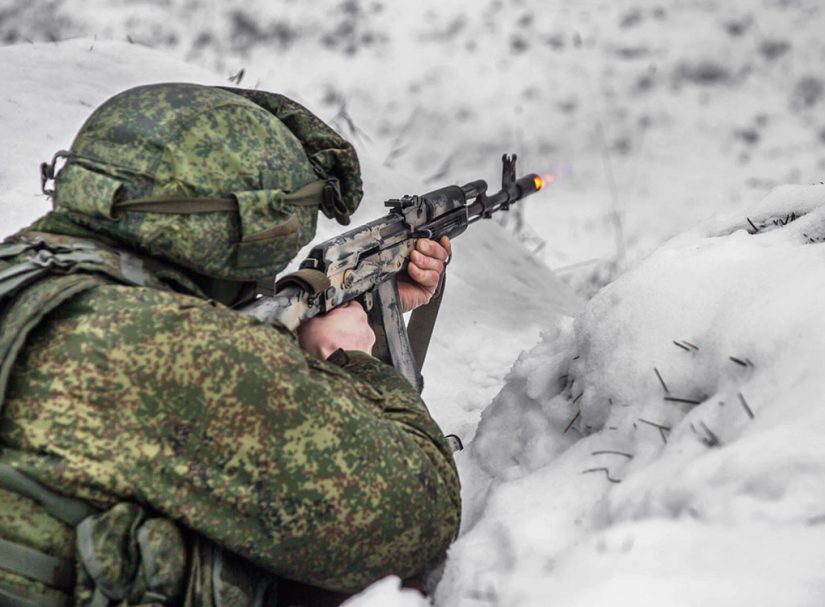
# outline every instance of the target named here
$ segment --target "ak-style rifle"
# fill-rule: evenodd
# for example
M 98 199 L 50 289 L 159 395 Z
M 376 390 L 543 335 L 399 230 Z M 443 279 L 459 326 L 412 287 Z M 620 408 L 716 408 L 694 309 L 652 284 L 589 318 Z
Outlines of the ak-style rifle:
M 377 339 L 372 355 L 392 365 L 420 392 L 424 388 L 421 372 L 443 289 L 444 274 L 436 295 L 430 303 L 414 311 L 407 328 L 400 308 L 395 276 L 405 270 L 418 238 L 439 240 L 443 235 L 453 239 L 465 231 L 472 223 L 509 208 L 515 202 L 538 191 L 542 186 L 542 178 L 535 174 L 516 177 L 516 155 L 502 157 L 503 166 L 501 191 L 487 195 L 487 183 L 481 179 L 462 186 L 451 185 L 423 194 L 388 200 L 384 204 L 391 209 L 387 215 L 341 234 L 314 247 L 298 270 L 277 280 L 275 296 L 259 298 L 241 310 L 266 322 L 278 321 L 293 330 L 305 320 L 356 300 L 364 306 Z

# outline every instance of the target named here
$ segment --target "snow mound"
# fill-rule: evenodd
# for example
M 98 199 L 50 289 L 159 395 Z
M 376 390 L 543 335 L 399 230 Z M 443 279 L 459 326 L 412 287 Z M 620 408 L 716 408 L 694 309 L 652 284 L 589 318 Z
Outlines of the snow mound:
M 821 605 L 825 597 L 825 408 L 821 405 L 825 386 L 825 317 L 822 313 L 825 267 L 825 186 L 784 186 L 760 202 L 717 217 L 669 241 L 636 268 L 596 295 L 575 322 L 561 322 L 516 364 L 500 394 L 482 416 L 475 439 L 462 460 L 466 505 L 464 535 L 453 547 L 437 597 L 437 605 L 476 604 L 480 596 L 503 605 L 600 605 L 609 597 L 629 605 Z
M 427 607 L 431 604 L 421 594 L 414 590 L 401 588 L 401 580 L 395 576 L 389 576 L 371 585 L 368 589 L 346 601 L 346 606 L 355 605 L 359 607 L 386 607 L 390 605 L 397 607 Z

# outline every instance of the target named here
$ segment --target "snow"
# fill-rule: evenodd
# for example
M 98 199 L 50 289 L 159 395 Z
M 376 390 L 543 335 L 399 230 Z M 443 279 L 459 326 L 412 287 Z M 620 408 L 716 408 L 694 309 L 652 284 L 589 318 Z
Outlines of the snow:
M 522 170 L 553 175 L 553 184 L 511 213 L 507 223 L 481 222 L 457 241 L 445 299 L 425 369 L 425 399 L 445 431 L 460 434 L 468 448 L 457 455 L 464 500 L 462 535 L 451 549 L 434 600 L 437 607 L 565 605 L 821 605 L 825 596 L 825 409 L 821 406 L 822 313 L 825 186 L 797 185 L 820 182 L 825 164 L 825 87 L 821 72 L 825 12 L 819 0 L 684 0 L 542 3 L 537 0 L 331 2 L 321 11 L 315 2 L 57 0 L 47 3 L 12 0 L 0 14 L 0 37 L 20 45 L 0 48 L 0 76 L 7 87 L 0 99 L 0 133 L 8 144 L 0 150 L 0 225 L 7 234 L 48 210 L 39 189 L 38 164 L 68 144 L 92 108 L 117 91 L 139 83 L 176 80 L 223 84 L 231 73 L 248 85 L 290 94 L 355 141 L 364 166 L 367 198 L 353 221 L 364 222 L 382 213 L 383 199 L 483 177 L 495 188 L 500 153 L 518 151 Z M 348 602 L 348 607 L 426 605 L 426 601 L 388 577 Z M 340 231 L 334 223 L 321 222 L 319 239 Z M 550 265 L 573 287 L 573 295 L 542 262 Z M 45 40 L 85 36 L 55 45 Z
M 368 589 L 346 602 L 347 605 L 356 604 L 360 607 L 385 607 L 389 605 L 396 607 L 427 607 L 431 604 L 417 591 L 401 588 L 401 580 L 395 576 L 389 576 L 371 585 Z
M 553 174 L 557 179 L 548 192 L 525 203 L 521 239 L 576 285 L 594 282 L 589 293 L 649 253 L 657 245 L 713 213 L 761 197 L 780 183 L 819 183 L 825 164 L 825 83 L 821 71 L 825 8 L 820 0 L 451 0 L 327 0 L 319 3 L 290 0 L 7 0 L 8 9 L 0 11 L 0 39 L 19 43 L 78 37 L 120 40 L 160 48 L 252 87 L 257 86 L 286 93 L 332 121 L 342 132 L 368 147 L 375 162 L 424 179 L 433 186 L 481 177 L 497 182 L 501 153 L 518 151 L 525 171 Z
M 501 392 L 483 414 L 475 440 L 460 458 L 467 502 L 463 536 L 452 547 L 436 602 L 443 605 L 475 605 L 481 590 L 491 603 L 510 605 L 596 605 L 616 595 L 627 605 L 819 605 L 825 595 L 825 457 L 821 362 L 825 356 L 821 307 L 825 270 L 825 186 L 785 186 L 759 202 L 720 215 L 666 243 L 642 263 L 599 292 L 573 322 L 562 322 L 517 363 Z

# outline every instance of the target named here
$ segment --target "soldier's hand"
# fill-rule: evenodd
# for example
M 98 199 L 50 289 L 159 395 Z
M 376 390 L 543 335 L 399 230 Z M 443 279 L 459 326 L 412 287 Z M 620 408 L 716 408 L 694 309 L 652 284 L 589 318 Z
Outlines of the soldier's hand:
M 338 349 L 361 351 L 370 354 L 375 340 L 375 336 L 367 321 L 367 314 L 361 305 L 356 302 L 352 301 L 345 306 L 337 308 L 326 314 L 314 317 L 301 324 L 296 331 L 299 345 L 303 350 L 320 358 L 325 359 Z
M 406 276 L 398 275 L 397 285 L 402 312 L 408 312 L 429 302 L 436 290 L 445 267 L 445 263 L 451 255 L 451 243 L 445 235 L 439 242 L 427 239 L 417 239 L 415 250 L 411 253 Z

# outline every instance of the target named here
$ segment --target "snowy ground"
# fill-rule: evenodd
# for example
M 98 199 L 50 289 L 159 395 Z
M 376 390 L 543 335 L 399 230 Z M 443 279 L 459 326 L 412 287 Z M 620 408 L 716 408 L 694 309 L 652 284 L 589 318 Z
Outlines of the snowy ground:
M 92 107 L 117 90 L 142 82 L 179 79 L 222 83 L 232 73 L 245 85 L 289 92 L 354 139 L 364 160 L 368 199 L 356 222 L 377 215 L 382 198 L 441 184 L 483 177 L 496 184 L 495 162 L 503 151 L 519 151 L 523 170 L 553 174 L 554 184 L 529 202 L 504 231 L 492 223 L 459 240 L 447 300 L 426 369 L 426 398 L 444 429 L 473 439 L 457 459 L 464 485 L 465 511 L 462 536 L 452 549 L 435 600 L 437 606 L 628 605 L 825 605 L 825 472 L 821 317 L 825 187 L 783 187 L 759 202 L 777 183 L 819 183 L 825 170 L 825 77 L 823 73 L 825 9 L 818 0 L 584 1 L 380 2 L 298 2 L 57 0 L 45 3 L 7 0 L 0 10 L 0 38 L 20 45 L 0 50 L 0 74 L 8 92 L 0 98 L 0 132 L 7 144 L 0 152 L 0 222 L 7 233 L 47 209 L 37 187 L 37 163 L 66 145 Z M 353 607 L 427 604 L 389 579 L 352 602 Z M 576 317 L 577 301 L 521 244 L 559 271 L 582 297 L 597 293 Z M 88 38 L 67 44 L 29 43 L 74 35 Z
M 825 8 L 821 0 L 543 0 L 320 0 L 312 3 L 293 0 L 3 0 L 0 10 L 0 41 L 22 43 L 80 36 L 112 39 L 161 48 L 241 83 L 284 92 L 306 103 L 368 149 L 375 162 L 435 183 L 470 180 L 478 175 L 495 182 L 501 153 L 519 151 L 525 170 L 556 175 L 552 189 L 526 204 L 521 239 L 587 294 L 645 255 L 663 241 L 720 209 L 763 197 L 773 186 L 784 183 L 818 184 L 825 166 L 825 77 L 822 73 Z
M 454 545 L 437 601 L 444 605 L 600 605 L 609 600 L 622 605 L 821 605 L 825 599 L 825 417 L 821 366 L 825 350 L 821 304 L 825 286 L 825 186 L 786 186 L 761 202 L 721 215 L 665 244 L 644 262 L 596 295 L 574 322 L 564 322 L 544 336 L 542 344 L 520 358 L 505 387 L 485 413 L 462 467 L 468 504 L 463 537 Z

